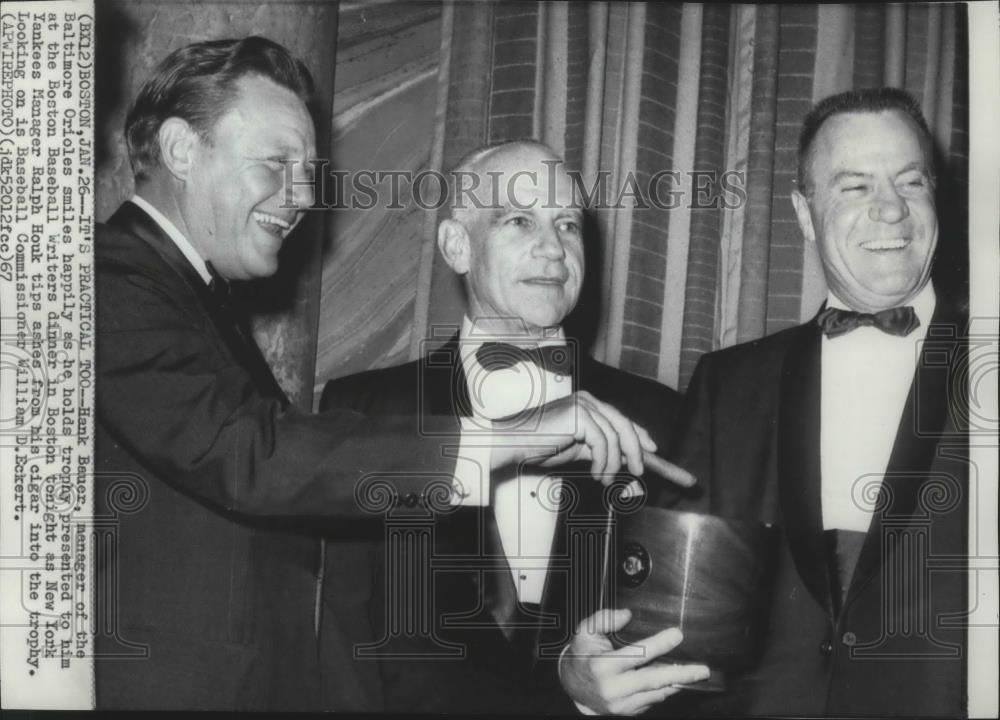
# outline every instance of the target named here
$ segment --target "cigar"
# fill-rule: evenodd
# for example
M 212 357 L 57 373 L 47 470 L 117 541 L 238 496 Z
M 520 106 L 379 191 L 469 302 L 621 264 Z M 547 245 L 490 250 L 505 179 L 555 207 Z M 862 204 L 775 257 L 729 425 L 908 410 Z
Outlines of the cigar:
M 644 465 L 647 470 L 652 472 L 664 479 L 684 488 L 689 488 L 694 486 L 697 482 L 695 477 L 689 472 L 649 451 L 643 450 L 642 455 Z

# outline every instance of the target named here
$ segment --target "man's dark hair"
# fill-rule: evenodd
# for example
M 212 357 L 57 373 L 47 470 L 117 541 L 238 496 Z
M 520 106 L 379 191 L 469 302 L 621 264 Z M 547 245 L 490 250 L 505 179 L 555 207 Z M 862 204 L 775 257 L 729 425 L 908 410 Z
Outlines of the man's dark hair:
M 928 170 L 933 177 L 934 152 L 931 133 L 918 103 L 909 93 L 895 87 L 882 87 L 850 90 L 821 100 L 806 116 L 799 137 L 797 179 L 798 189 L 807 196 L 811 191 L 809 176 L 810 153 L 815 139 L 822 125 L 833 116 L 844 114 L 875 113 L 893 110 L 899 111 L 911 118 L 919 128 L 925 156 L 929 164 Z
M 292 91 L 308 105 L 314 90 L 313 80 L 306 66 L 280 45 L 263 37 L 252 36 L 247 38 L 206 41 L 192 44 L 174 51 L 159 64 L 152 75 L 142 86 L 126 118 L 125 133 L 131 165 L 137 180 L 145 179 L 151 169 L 161 163 L 157 133 L 163 122 L 171 116 L 186 120 L 206 143 L 210 140 L 211 131 L 219 117 L 229 109 L 237 93 L 236 84 L 243 76 L 260 76 Z

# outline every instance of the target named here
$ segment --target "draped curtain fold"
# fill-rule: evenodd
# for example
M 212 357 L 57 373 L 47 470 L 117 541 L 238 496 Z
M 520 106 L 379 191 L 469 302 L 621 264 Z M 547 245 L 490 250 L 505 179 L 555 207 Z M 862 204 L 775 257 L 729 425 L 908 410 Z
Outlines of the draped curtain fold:
M 706 5 L 703 17 L 701 53 L 692 185 L 690 201 L 692 208 L 689 229 L 689 244 L 681 348 L 680 372 L 682 377 L 690 375 L 700 355 L 713 349 L 716 303 L 719 280 L 720 229 L 722 216 L 719 183 L 725 170 L 727 90 L 729 63 L 729 5 Z

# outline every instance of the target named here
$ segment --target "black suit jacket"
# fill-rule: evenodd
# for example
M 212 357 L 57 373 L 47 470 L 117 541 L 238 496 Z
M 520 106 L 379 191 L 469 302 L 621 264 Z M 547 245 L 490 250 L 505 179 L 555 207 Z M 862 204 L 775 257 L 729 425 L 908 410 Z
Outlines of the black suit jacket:
M 380 651 L 409 657 L 381 657 L 386 708 L 400 711 L 534 713 L 550 712 L 575 713 L 574 707 L 559 685 L 554 662 L 578 622 L 601 606 L 603 546 L 611 493 L 593 480 L 585 466 L 560 468 L 555 473 L 564 478 L 562 503 L 539 617 L 521 616 L 525 625 L 507 639 L 488 610 L 491 590 L 487 576 L 476 569 L 492 564 L 503 582 L 510 573 L 505 558 L 489 557 L 485 537 L 490 508 L 462 508 L 427 518 L 426 532 L 432 533 L 433 561 L 410 539 L 409 548 L 400 550 L 400 541 L 372 545 L 373 587 L 370 609 Z M 324 389 L 320 408 L 351 408 L 373 416 L 406 413 L 469 415 L 467 384 L 456 337 L 418 361 L 392 368 L 371 371 L 329 382 Z M 646 427 L 660 447 L 666 447 L 680 402 L 678 393 L 661 384 L 620 371 L 584 356 L 578 358 L 573 389 L 585 389 Z M 433 596 L 421 601 L 399 592 L 400 567 L 408 567 L 409 577 L 420 575 Z M 329 543 L 327 571 L 331 576 L 351 563 L 357 546 Z M 345 615 L 341 605 L 349 600 L 330 590 L 325 600 L 333 615 Z M 430 612 L 423 630 L 407 634 L 405 617 L 418 626 L 421 602 Z M 430 576 L 426 570 L 429 563 L 435 568 Z M 579 355 L 573 343 L 567 346 Z
M 759 667 L 738 680 L 728 695 L 707 699 L 691 693 L 678 697 L 671 710 L 691 708 L 726 714 L 951 716 L 964 714 L 967 584 L 962 558 L 966 555 L 968 499 L 967 434 L 961 414 L 965 320 L 939 301 L 905 406 L 874 515 L 841 608 L 839 590 L 830 579 L 822 526 L 820 460 L 820 330 L 814 322 L 747 344 L 705 355 L 698 365 L 687 393 L 676 460 L 697 475 L 706 493 L 692 507 L 724 516 L 776 523 L 782 531 L 768 635 Z
M 412 421 L 389 417 L 369 419 L 348 410 L 312 416 L 290 407 L 255 345 L 220 305 L 187 260 L 147 214 L 127 202 L 97 232 L 97 423 L 95 489 L 99 531 L 96 688 L 98 708 L 177 708 L 250 709 L 323 707 L 314 625 L 318 540 L 303 533 L 303 518 L 314 516 L 369 517 L 387 496 L 371 493 L 373 470 L 390 472 L 403 463 L 409 474 L 388 478 L 392 492 L 418 500 L 439 477 L 450 479 L 454 463 L 412 432 Z M 340 709 L 360 706 L 349 693 L 326 704 Z M 441 433 L 458 429 L 453 418 L 436 419 Z M 349 690 L 363 683 L 344 681 Z

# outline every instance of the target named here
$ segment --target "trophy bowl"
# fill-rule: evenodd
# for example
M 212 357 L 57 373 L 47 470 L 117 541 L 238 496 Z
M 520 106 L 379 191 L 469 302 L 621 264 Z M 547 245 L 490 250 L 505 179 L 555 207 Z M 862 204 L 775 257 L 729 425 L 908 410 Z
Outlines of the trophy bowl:
M 608 579 L 615 607 L 631 609 L 631 622 L 611 639 L 618 646 L 628 645 L 669 627 L 680 627 L 684 637 L 682 643 L 672 652 L 655 660 L 661 662 L 707 664 L 712 672 L 709 679 L 686 687 L 709 691 L 725 690 L 727 672 L 752 666 L 758 654 L 767 623 L 778 536 L 777 528 L 766 524 L 644 506 L 632 513 L 618 515 Z

